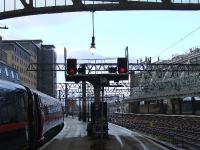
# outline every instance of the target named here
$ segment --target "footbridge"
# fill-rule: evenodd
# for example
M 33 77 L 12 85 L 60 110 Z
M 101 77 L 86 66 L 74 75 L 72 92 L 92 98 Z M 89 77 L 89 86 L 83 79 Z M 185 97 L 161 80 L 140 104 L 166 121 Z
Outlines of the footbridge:
M 109 11 L 132 10 L 199 10 L 200 8 L 200 4 L 199 0 L 8 0 L 0 0 L 0 19 L 6 19 L 16 17 L 31 15 L 43 14 L 56 13 L 70 12 L 87 11 Z

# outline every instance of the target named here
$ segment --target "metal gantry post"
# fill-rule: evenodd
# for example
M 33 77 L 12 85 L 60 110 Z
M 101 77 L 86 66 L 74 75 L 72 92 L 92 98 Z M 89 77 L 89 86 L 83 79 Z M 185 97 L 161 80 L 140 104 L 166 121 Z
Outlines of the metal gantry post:
M 67 83 L 65 83 L 65 112 L 67 117 L 68 113 L 68 107 L 67 103 L 68 97 L 68 90 Z
M 195 99 L 195 97 L 191 97 L 191 101 L 192 109 L 192 114 L 196 114 L 196 107 L 195 102 L 196 104 Z
M 90 120 L 90 106 L 91 98 L 88 98 L 87 96 L 87 98 L 88 102 L 87 100 L 88 104 L 87 102 L 88 108 L 87 107 L 88 111 L 87 109 L 88 118 L 88 123 Z
M 82 97 L 80 97 L 79 100 L 79 120 L 82 120 L 82 116 L 81 103 Z
M 100 99 L 101 87 L 99 84 L 93 84 L 94 88 L 94 101 L 96 102 L 100 102 Z
M 86 106 L 87 108 L 86 103 L 86 81 L 82 81 L 82 118 L 85 123 L 86 121 Z
M 59 94 L 58 92 L 59 96 L 59 100 L 61 101 L 61 90 L 58 90 Z

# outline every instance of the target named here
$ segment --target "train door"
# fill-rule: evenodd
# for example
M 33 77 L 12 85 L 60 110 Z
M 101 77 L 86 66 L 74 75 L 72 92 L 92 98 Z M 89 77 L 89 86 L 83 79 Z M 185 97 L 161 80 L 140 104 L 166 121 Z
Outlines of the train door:
M 37 138 L 38 134 L 37 134 L 38 129 L 38 125 L 37 110 L 34 96 L 32 92 L 31 92 L 29 88 L 25 88 L 27 89 L 28 97 L 28 113 L 29 131 L 28 137 L 30 149 L 33 150 L 37 148 Z
M 40 106 L 41 104 L 41 100 L 39 96 L 35 93 L 34 94 L 33 93 L 35 102 L 36 108 L 37 119 L 36 117 L 37 121 L 36 120 L 37 125 L 36 123 L 37 131 L 36 130 L 37 133 L 37 141 L 38 139 L 39 143 L 42 138 L 43 123 L 42 120 L 42 114 Z

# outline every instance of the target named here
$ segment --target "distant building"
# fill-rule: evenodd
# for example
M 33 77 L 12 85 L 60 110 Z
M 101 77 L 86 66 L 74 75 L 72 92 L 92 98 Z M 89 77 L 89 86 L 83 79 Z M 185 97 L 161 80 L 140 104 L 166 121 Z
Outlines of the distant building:
M 37 72 L 30 72 L 26 71 L 30 63 L 37 63 L 37 51 L 41 48 L 40 46 L 42 42 L 41 40 L 2 40 L 0 44 L 0 48 L 7 53 L 7 64 L 12 67 L 15 68 L 18 72 L 23 85 L 27 86 L 33 89 L 36 89 L 37 87 Z
M 4 50 L 0 49 L 0 62 L 7 64 L 7 54 Z
M 56 54 L 54 50 L 56 46 L 52 45 L 42 45 L 42 40 L 0 40 L 0 62 L 1 62 L 8 65 L 9 66 L 15 68 L 17 72 L 18 71 L 20 79 L 23 85 L 33 89 L 36 89 L 42 92 L 55 97 L 56 95 L 56 72 L 54 71 L 43 71 L 47 69 L 50 70 L 55 70 L 56 66 L 55 64 L 56 62 Z M 38 67 L 38 71 L 27 71 L 28 66 L 32 63 L 45 64 L 43 65 L 39 65 Z M 44 65 L 48 63 L 52 65 Z
M 56 76 L 56 71 L 52 71 L 56 69 L 56 64 L 55 66 L 56 60 L 56 55 L 55 50 L 54 52 L 55 46 L 53 45 L 42 45 L 40 51 L 38 51 L 38 63 L 40 64 L 38 70 L 38 90 L 43 92 L 54 97 L 56 97 L 56 81 L 57 83 Z M 45 70 L 52 70 L 50 71 L 43 71 Z M 45 64 L 49 64 L 50 65 L 45 65 Z
M 172 59 L 168 60 L 164 60 L 163 63 L 179 63 L 194 64 L 200 64 L 200 47 L 193 47 L 195 48 L 190 48 L 190 51 L 188 53 L 177 55 L 179 54 L 172 55 Z

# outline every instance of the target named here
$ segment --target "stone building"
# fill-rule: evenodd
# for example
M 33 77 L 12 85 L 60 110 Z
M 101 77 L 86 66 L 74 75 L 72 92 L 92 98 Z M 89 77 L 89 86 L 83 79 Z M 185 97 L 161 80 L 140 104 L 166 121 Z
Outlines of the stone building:
M 27 69 L 30 63 L 36 63 L 37 61 L 37 50 L 40 49 L 40 46 L 42 42 L 41 40 L 2 40 L 1 45 L 0 43 L 0 48 L 6 52 L 7 54 L 7 64 L 12 67 L 15 68 L 18 72 L 23 85 L 27 86 L 33 89 L 37 89 L 37 72 L 31 72 L 27 71 Z
M 52 45 L 42 45 L 42 40 L 1 40 L 0 45 L 0 61 L 15 69 L 19 73 L 19 77 L 21 81 L 22 84 L 32 89 L 36 89 L 42 92 L 55 97 L 56 95 L 56 72 L 54 71 L 44 71 L 45 69 L 49 67 L 52 69 L 56 67 L 55 62 L 56 64 L 56 54 L 54 50 L 56 46 Z M 28 66 L 32 63 L 44 64 L 42 65 L 43 66 L 39 65 L 37 66 L 40 67 L 38 71 L 27 71 Z M 48 63 L 52 65 L 44 65 Z
M 55 46 L 53 45 L 42 45 L 40 50 L 38 52 L 38 63 L 42 65 L 39 65 L 38 68 L 38 90 L 54 97 L 56 97 L 56 81 L 57 83 L 56 76 L 56 71 L 52 71 L 56 69 L 56 64 L 55 66 L 56 60 L 56 55 L 55 50 L 54 52 Z M 47 64 L 49 65 L 44 65 Z M 49 71 L 44 71 L 47 70 Z

